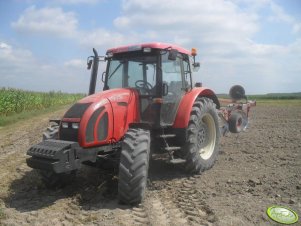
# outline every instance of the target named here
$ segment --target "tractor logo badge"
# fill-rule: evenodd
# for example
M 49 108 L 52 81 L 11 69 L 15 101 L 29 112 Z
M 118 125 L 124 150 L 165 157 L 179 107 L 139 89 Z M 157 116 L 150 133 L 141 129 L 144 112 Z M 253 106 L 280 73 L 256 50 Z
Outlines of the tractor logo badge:
M 267 215 L 273 220 L 279 223 L 286 224 L 288 224 L 287 225 L 296 223 L 298 221 L 298 217 L 297 213 L 290 209 L 286 207 L 278 206 L 272 206 L 267 209 Z

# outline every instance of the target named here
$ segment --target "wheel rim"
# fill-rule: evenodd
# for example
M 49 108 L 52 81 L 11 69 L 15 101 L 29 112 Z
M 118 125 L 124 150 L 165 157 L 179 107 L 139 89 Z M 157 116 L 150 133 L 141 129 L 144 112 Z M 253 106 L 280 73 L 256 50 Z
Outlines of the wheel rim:
M 214 151 L 215 147 L 216 139 L 216 131 L 215 122 L 212 116 L 208 113 L 202 117 L 202 122 L 203 124 L 199 130 L 198 135 L 198 143 L 200 143 L 199 153 L 202 159 L 209 159 L 212 155 Z

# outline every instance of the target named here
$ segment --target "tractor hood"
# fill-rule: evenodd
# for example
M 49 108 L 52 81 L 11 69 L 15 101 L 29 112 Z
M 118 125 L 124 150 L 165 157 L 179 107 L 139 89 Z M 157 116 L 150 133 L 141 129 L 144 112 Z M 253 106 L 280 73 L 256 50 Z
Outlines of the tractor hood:
M 72 106 L 66 113 L 63 118 L 60 128 L 60 139 L 79 142 L 80 146 L 84 147 L 88 147 L 116 142 L 121 139 L 128 128 L 129 123 L 139 121 L 138 100 L 138 92 L 134 89 L 129 89 L 122 88 L 118 89 L 114 89 L 101 92 L 85 97 Z M 78 123 L 77 127 L 75 123 Z
M 100 103 L 104 101 L 104 100 L 108 100 L 111 102 L 117 102 L 119 101 L 124 102 L 128 102 L 129 98 L 135 93 L 133 92 L 137 92 L 136 90 L 132 89 L 118 88 L 120 89 L 113 89 L 100 92 L 86 97 L 80 100 L 78 103 Z

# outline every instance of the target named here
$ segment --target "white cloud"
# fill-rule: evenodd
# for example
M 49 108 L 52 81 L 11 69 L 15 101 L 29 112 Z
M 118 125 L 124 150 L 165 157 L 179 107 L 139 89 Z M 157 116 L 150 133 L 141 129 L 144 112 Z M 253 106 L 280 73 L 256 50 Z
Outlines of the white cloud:
M 293 34 L 296 34 L 300 32 L 301 30 L 301 23 L 294 23 L 293 26 L 292 30 Z
M 179 32 L 188 30 L 192 31 L 201 29 L 204 30 L 212 30 L 212 28 L 221 29 L 221 32 L 230 31 L 235 31 L 239 28 L 242 33 L 251 34 L 257 31 L 257 27 L 255 19 L 253 16 L 247 15 L 241 12 L 237 6 L 231 2 L 219 0 L 205 1 L 193 0 L 185 2 L 185 4 L 181 4 L 176 0 L 168 0 L 163 2 L 160 0 L 141 1 L 134 0 L 124 1 L 123 8 L 125 16 L 117 17 L 114 22 L 115 26 L 121 29 L 127 29 L 133 26 L 148 25 L 151 27 L 144 27 L 145 29 L 154 28 L 158 31 L 171 30 L 176 28 L 176 32 Z
M 206 1 L 193 0 L 185 2 L 185 4 L 178 4 L 178 1 L 174 0 L 167 1 L 151 0 L 146 3 L 144 1 L 131 0 L 124 1 L 123 10 L 124 15 L 115 19 L 114 24 L 119 30 L 125 33 L 129 30 L 138 30 L 143 28 L 147 31 L 154 31 L 158 34 L 156 36 L 164 41 L 176 42 L 183 45 L 196 44 L 204 48 L 208 45 L 214 44 L 224 46 L 228 45 L 230 48 L 215 48 L 220 50 L 223 55 L 225 51 L 232 51 L 237 49 L 244 40 L 250 37 L 258 31 L 257 18 L 253 15 L 245 14 L 233 3 L 220 0 Z M 218 51 L 213 51 L 215 55 Z
M 255 42 L 251 40 L 247 40 L 249 41 L 248 45 L 246 45 L 246 51 L 254 56 L 259 57 L 272 57 L 276 55 L 280 55 L 282 54 L 284 55 L 288 53 L 289 52 L 289 48 L 287 46 L 277 45 L 267 44 L 263 44 L 255 43 Z
M 141 37 L 143 36 L 135 33 L 127 34 L 108 30 L 101 28 L 87 32 L 80 31 L 80 35 L 77 36 L 79 42 L 83 47 L 91 49 L 93 47 L 98 49 L 100 54 L 104 54 L 106 50 L 106 49 L 117 46 L 141 41 Z
M 112 31 L 102 28 L 97 28 L 93 30 L 85 31 L 79 29 L 77 25 L 78 21 L 74 12 L 66 12 L 61 9 L 63 8 L 52 7 L 48 7 L 37 9 L 34 5 L 25 10 L 16 22 L 12 22 L 11 25 L 14 29 L 27 35 L 37 34 L 40 35 L 52 35 L 56 37 L 68 38 L 76 41 L 82 46 L 86 48 L 98 47 L 99 48 L 104 48 L 103 51 L 110 46 L 125 44 L 129 41 L 138 39 L 132 37 L 136 35 L 127 36 L 119 32 Z M 82 0 L 58 0 L 66 3 L 80 3 Z
M 17 48 L 14 48 L 10 45 L 4 42 L 0 42 L 0 61 L 3 65 L 3 67 L 7 67 L 5 63 L 2 62 L 7 61 L 11 61 L 18 62 L 18 64 L 22 64 L 25 65 L 30 62 L 31 64 L 33 61 L 33 57 L 32 53 L 28 50 L 21 49 Z
M 270 5 L 270 7 L 272 11 L 274 14 L 274 16 L 269 18 L 271 19 L 269 20 L 279 21 L 283 21 L 287 23 L 293 23 L 294 21 L 293 17 L 292 17 L 289 15 L 285 13 L 285 12 L 280 6 L 273 2 L 271 2 Z
M 122 16 L 117 17 L 114 21 L 114 25 L 121 33 L 126 35 L 130 31 L 144 31 L 136 37 L 138 40 L 147 41 L 153 41 L 154 36 L 158 41 L 173 42 L 182 45 L 187 48 L 196 47 L 200 50 L 198 58 L 201 59 L 202 64 L 200 72 L 195 75 L 195 79 L 202 82 L 207 86 L 212 88 L 218 92 L 226 92 L 229 87 L 235 83 L 239 83 L 246 86 L 247 92 L 258 93 L 281 91 L 288 91 L 292 89 L 299 90 L 298 86 L 296 85 L 297 75 L 301 70 L 301 65 L 298 65 L 298 59 L 293 57 L 296 53 L 300 55 L 301 50 L 296 50 L 297 41 L 291 45 L 280 45 L 256 43 L 252 41 L 259 29 L 262 17 L 258 11 L 264 7 L 274 7 L 274 14 L 283 21 L 292 24 L 296 22 L 292 17 L 287 14 L 270 0 L 257 0 L 254 8 L 249 0 L 224 1 L 220 0 L 206 1 L 193 0 L 180 4 L 175 0 L 162 1 L 158 0 L 139 1 L 138 0 L 123 1 L 123 9 Z M 153 34 L 151 38 L 145 35 L 148 32 Z M 245 4 L 244 9 L 240 8 L 238 4 Z M 295 30 L 299 31 L 299 26 L 295 24 Z M 291 69 L 290 65 L 294 65 L 294 73 Z M 288 73 L 291 77 L 290 79 L 286 76 Z
M 10 51 L 11 50 L 11 46 L 3 42 L 0 42 L 0 49 L 5 49 Z
M 61 37 L 71 37 L 75 35 L 77 30 L 77 26 L 78 22 L 74 13 L 72 12 L 65 12 L 60 8 L 49 8 L 49 7 L 38 9 L 34 6 L 31 6 L 24 11 L 17 21 L 12 23 L 12 27 L 19 32 L 23 32 L 27 34 L 32 34 L 53 35 Z
M 68 67 L 79 68 L 84 68 L 86 65 L 86 61 L 79 59 L 74 59 L 70 60 L 64 63 L 64 66 Z
M 32 53 L 28 50 L 15 47 L 4 42 L 0 42 L 0 82 L 1 86 L 8 87 L 21 88 L 23 89 L 40 91 L 59 90 L 67 92 L 88 92 L 89 77 L 85 65 L 80 66 L 77 64 L 84 63 L 79 60 L 72 60 L 63 65 L 46 64 L 34 57 Z
M 301 23 L 299 22 L 293 17 L 285 12 L 283 8 L 274 2 L 270 2 L 270 7 L 273 13 L 273 16 L 270 16 L 269 19 L 270 21 L 277 22 L 283 22 L 289 24 L 291 27 L 292 33 L 295 34 L 301 31 Z
M 100 2 L 101 1 L 103 0 L 56 0 L 53 2 L 60 4 L 72 5 L 83 4 L 95 4 Z
M 187 48 L 196 47 L 199 53 L 197 58 L 201 60 L 202 65 L 199 73 L 195 75 L 195 79 L 218 92 L 227 92 L 228 88 L 234 84 L 239 83 L 246 86 L 246 91 L 253 93 L 280 92 L 299 91 L 301 67 L 299 60 L 301 56 L 301 38 L 289 45 L 280 45 L 264 44 L 253 41 L 260 27 L 262 16 L 259 12 L 264 7 L 272 7 L 274 22 L 282 21 L 291 26 L 296 35 L 300 30 L 301 24 L 271 0 L 256 0 L 256 7 L 251 4 L 252 0 L 236 0 L 230 1 L 216 0 L 206 1 L 194 0 L 186 1 L 184 5 L 175 0 L 150 0 L 146 1 L 132 0 L 122 1 L 122 13 L 113 22 L 115 27 L 110 29 L 100 27 L 92 30 L 81 30 L 77 27 L 78 22 L 75 14 L 71 12 L 65 12 L 60 8 L 47 8 L 37 9 L 33 7 L 28 8 L 12 26 L 17 30 L 29 33 L 48 34 L 70 38 L 87 50 L 95 46 L 101 56 L 107 48 L 126 44 L 155 41 L 175 43 Z M 67 61 L 62 65 L 55 66 L 42 64 L 35 59 L 29 51 L 18 49 L 21 54 L 29 56 L 26 63 L 19 62 L 17 56 L 6 43 L 0 43 L 0 52 L 2 49 L 2 62 L 0 62 L 0 74 L 3 70 L 2 66 L 9 65 L 22 71 L 27 63 L 33 63 L 32 68 L 24 71 L 33 78 L 31 83 L 36 84 L 46 82 L 51 87 L 56 87 L 52 80 L 47 81 L 54 76 L 57 83 L 57 88 L 69 90 L 79 89 L 85 91 L 88 86 L 88 80 L 85 61 L 78 59 L 74 59 Z M 75 3 L 79 4 L 82 0 L 61 0 L 64 2 Z M 245 4 L 243 10 L 239 4 Z M 43 78 L 39 77 L 42 72 Z

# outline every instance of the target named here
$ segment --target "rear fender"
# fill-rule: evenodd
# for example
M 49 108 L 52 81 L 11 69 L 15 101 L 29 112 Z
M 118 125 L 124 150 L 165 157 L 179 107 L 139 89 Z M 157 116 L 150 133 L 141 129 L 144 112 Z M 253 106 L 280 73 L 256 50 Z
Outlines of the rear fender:
M 172 127 L 175 128 L 186 128 L 188 125 L 191 110 L 193 105 L 195 101 L 198 97 L 207 97 L 213 100 L 213 101 L 218 109 L 220 108 L 220 104 L 214 92 L 210 89 L 203 87 L 195 87 L 184 95 L 180 103 L 177 113 L 174 123 Z

